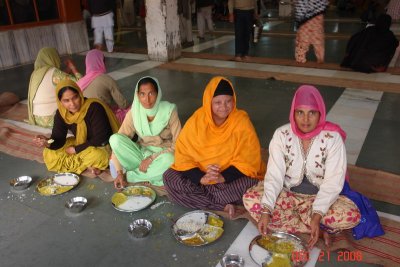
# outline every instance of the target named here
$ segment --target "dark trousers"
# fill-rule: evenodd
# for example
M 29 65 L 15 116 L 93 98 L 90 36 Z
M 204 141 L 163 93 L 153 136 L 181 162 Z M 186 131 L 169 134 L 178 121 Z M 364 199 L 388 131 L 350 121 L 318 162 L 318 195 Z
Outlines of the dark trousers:
M 247 56 L 249 52 L 249 45 L 250 39 L 253 23 L 254 14 L 254 10 L 242 10 L 234 9 L 235 25 L 235 56 Z

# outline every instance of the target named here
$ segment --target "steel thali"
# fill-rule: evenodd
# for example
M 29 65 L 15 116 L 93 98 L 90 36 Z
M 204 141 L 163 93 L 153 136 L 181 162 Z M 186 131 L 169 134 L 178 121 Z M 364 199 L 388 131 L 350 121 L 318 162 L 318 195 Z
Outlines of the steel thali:
M 250 243 L 249 250 L 250 255 L 254 262 L 263 267 L 284 266 L 293 266 L 298 267 L 303 266 L 307 263 L 308 257 L 308 250 L 306 245 L 302 239 L 295 235 L 284 232 L 273 232 L 265 236 L 259 235 L 254 238 Z
M 79 176 L 73 173 L 58 173 L 50 177 L 42 179 L 42 180 L 37 184 L 36 189 L 38 193 L 44 196 L 53 196 L 62 194 L 69 191 L 75 187 L 79 184 L 80 180 Z
M 114 193 L 111 200 L 113 207 L 117 210 L 124 212 L 132 212 L 141 210 L 146 208 L 154 202 L 156 198 L 156 193 L 152 188 L 145 186 L 130 186 L 123 189 L 122 191 Z
M 211 212 L 200 210 L 190 212 L 186 213 L 177 219 L 172 226 L 172 231 L 175 238 L 181 243 L 190 246 L 202 246 L 213 242 L 220 238 L 224 232 L 223 225 L 224 224 L 222 218 L 218 215 Z

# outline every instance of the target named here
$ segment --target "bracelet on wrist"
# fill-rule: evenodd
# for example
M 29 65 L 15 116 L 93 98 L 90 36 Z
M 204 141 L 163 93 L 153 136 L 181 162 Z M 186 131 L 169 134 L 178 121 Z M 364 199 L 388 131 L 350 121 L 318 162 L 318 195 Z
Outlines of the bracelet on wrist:
M 260 213 L 263 214 L 268 214 L 268 215 L 272 216 L 272 212 L 269 210 L 264 208 L 262 209 L 261 209 Z

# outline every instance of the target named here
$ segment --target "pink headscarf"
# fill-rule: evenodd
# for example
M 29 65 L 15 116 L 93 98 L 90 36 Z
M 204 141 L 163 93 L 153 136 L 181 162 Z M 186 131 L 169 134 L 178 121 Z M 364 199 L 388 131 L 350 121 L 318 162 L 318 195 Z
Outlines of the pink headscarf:
M 292 130 L 300 139 L 310 139 L 314 137 L 319 134 L 322 130 L 326 130 L 338 132 L 341 136 L 344 142 L 346 138 L 346 134 L 342 128 L 339 125 L 326 121 L 326 111 L 325 104 L 321 95 L 317 88 L 313 86 L 309 85 L 301 85 L 297 90 L 294 96 L 291 107 L 290 114 L 289 118 Z M 315 129 L 308 133 L 304 133 L 299 130 L 297 126 L 294 118 L 294 114 L 295 110 L 300 107 L 304 107 L 311 108 L 320 112 L 320 119 Z
M 87 53 L 85 62 L 86 66 L 86 75 L 80 79 L 77 83 L 83 92 L 91 82 L 98 76 L 102 74 L 106 73 L 106 68 L 104 62 L 104 57 L 103 53 L 99 50 L 98 49 L 95 49 L 91 50 Z

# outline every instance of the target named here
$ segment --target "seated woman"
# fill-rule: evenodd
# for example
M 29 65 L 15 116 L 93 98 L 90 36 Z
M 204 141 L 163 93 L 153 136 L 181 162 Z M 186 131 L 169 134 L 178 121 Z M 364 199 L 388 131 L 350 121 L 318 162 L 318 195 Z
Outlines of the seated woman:
M 355 227 L 360 223 L 360 219 L 363 215 L 355 203 L 353 196 L 350 198 L 341 194 L 344 185 L 349 186 L 345 181 L 347 165 L 344 141 L 345 133 L 338 125 L 325 121 L 326 115 L 323 99 L 319 92 L 314 86 L 304 85 L 297 90 L 293 99 L 289 118 L 291 123 L 278 128 L 275 132 L 269 146 L 269 158 L 264 182 L 248 190 L 243 198 L 245 207 L 254 219 L 258 221 L 258 228 L 261 234 L 266 234 L 268 229 L 297 233 L 310 233 L 308 244 L 312 248 L 318 240 L 321 226 L 326 246 L 330 244 L 328 232 L 331 233 L 345 229 L 350 229 Z M 379 234 L 383 234 L 376 212 L 370 207 L 371 216 L 375 215 L 376 222 L 375 229 Z M 367 224 L 373 223 L 371 219 Z
M 143 77 L 138 82 L 135 89 L 134 98 L 132 108 L 127 114 L 118 133 L 111 136 L 110 142 L 113 152 L 110 164 L 110 169 L 115 169 L 116 173 L 112 174 L 116 177 L 114 184 L 117 189 L 124 187 L 127 183 L 148 182 L 156 186 L 163 186 L 162 175 L 170 166 L 174 160 L 174 149 L 176 140 L 181 129 L 181 125 L 178 116 L 176 105 L 165 101 L 161 101 L 162 96 L 162 92 L 157 79 L 152 77 Z M 137 142 L 131 141 L 135 134 L 139 137 Z
M 53 124 L 54 115 L 57 109 L 56 96 L 56 87 L 59 82 L 65 79 L 76 81 L 82 76 L 76 69 L 72 61 L 67 60 L 67 66 L 74 75 L 70 75 L 60 70 L 61 60 L 57 51 L 55 48 L 45 47 L 40 50 L 34 64 L 34 70 L 30 78 L 28 96 L 28 109 L 29 123 L 43 127 L 52 128 Z
M 111 135 L 118 130 L 119 125 L 117 120 L 112 112 L 107 105 L 96 99 L 90 99 L 84 98 L 80 89 L 75 82 L 67 79 L 58 83 L 56 91 L 58 109 L 54 117 L 54 125 L 50 138 L 40 135 L 35 138 L 35 144 L 41 147 L 45 147 L 43 154 L 45 163 L 49 171 L 64 172 L 73 172 L 79 174 L 88 169 L 94 174 L 98 175 L 103 170 L 107 169 L 111 152 L 108 144 L 108 140 Z M 75 136 L 67 138 L 68 130 Z
M 201 209 L 222 210 L 228 212 L 231 219 L 237 215 L 237 205 L 242 205 L 242 197 L 246 190 L 256 184 L 263 176 L 266 167 L 261 158 L 260 144 L 257 135 L 248 115 L 245 111 L 236 108 L 236 96 L 230 81 L 222 77 L 215 77 L 210 80 L 203 94 L 203 105 L 187 121 L 177 141 L 175 152 L 175 162 L 164 174 L 164 183 L 170 198 L 181 205 L 191 208 Z
M 130 108 L 126 99 L 122 94 L 117 84 L 110 76 L 106 74 L 106 69 L 104 61 L 104 54 L 100 50 L 94 49 L 87 53 L 85 62 L 86 64 L 86 75 L 80 79 L 77 83 L 83 92 L 83 95 L 88 98 L 96 98 L 101 100 L 105 103 L 108 104 L 116 115 L 119 121 L 122 122 L 126 114 Z
M 392 21 L 390 16 L 386 14 L 382 14 L 378 18 L 374 26 L 370 26 L 355 34 L 350 39 L 346 48 L 346 54 L 340 66 L 350 68 L 356 71 L 368 73 L 375 72 L 385 72 L 394 55 L 399 42 L 393 33 L 390 29 Z

